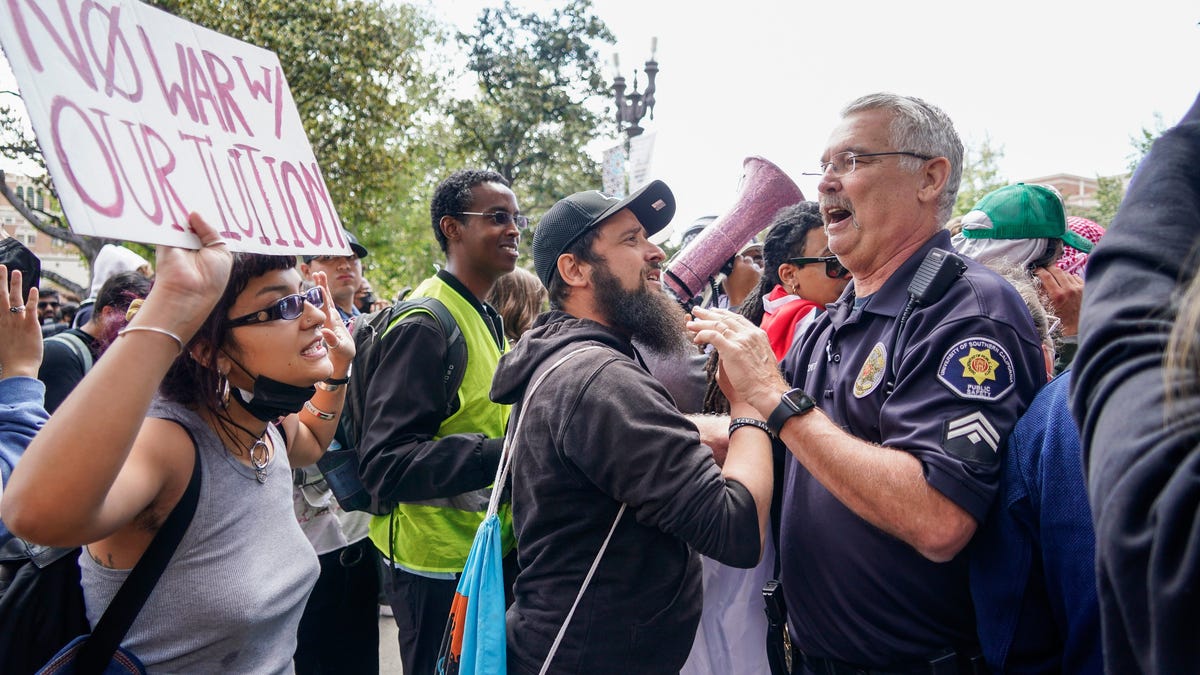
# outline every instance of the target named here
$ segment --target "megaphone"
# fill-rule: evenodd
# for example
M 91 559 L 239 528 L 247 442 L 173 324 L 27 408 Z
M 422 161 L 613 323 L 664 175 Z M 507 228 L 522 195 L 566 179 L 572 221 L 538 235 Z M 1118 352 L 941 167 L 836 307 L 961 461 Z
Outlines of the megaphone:
M 773 163 L 759 156 L 745 158 L 739 196 L 733 207 L 707 227 L 667 263 L 663 283 L 688 311 L 692 305 L 692 299 L 701 293 L 710 278 L 714 277 L 724 264 L 747 244 L 755 234 L 765 228 L 781 208 L 801 202 L 804 198 L 801 191 L 787 175 Z

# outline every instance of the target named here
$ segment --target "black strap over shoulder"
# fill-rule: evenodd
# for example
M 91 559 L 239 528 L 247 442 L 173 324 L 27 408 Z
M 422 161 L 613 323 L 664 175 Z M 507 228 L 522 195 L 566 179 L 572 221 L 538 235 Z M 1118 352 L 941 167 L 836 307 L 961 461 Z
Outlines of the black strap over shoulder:
M 192 474 L 186 490 L 144 553 L 121 586 L 84 645 L 79 650 L 76 662 L 77 672 L 82 674 L 103 672 L 156 585 L 192 521 L 198 502 L 202 479 L 199 447 L 190 431 L 185 429 L 192 440 L 195 456 Z
M 459 325 L 442 302 L 433 297 L 421 297 L 403 301 L 397 304 L 409 304 L 427 311 L 438 321 L 447 344 L 446 370 L 443 376 L 443 383 L 446 395 L 448 413 L 452 413 L 455 405 L 454 399 L 463 379 L 467 355 L 465 338 Z M 403 311 L 408 311 L 413 308 L 407 308 Z

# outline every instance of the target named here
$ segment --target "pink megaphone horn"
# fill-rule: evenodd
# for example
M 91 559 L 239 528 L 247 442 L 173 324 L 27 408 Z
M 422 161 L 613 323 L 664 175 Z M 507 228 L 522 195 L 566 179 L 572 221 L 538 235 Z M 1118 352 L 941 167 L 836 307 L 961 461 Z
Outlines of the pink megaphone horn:
M 732 208 L 708 226 L 668 263 L 663 278 L 663 283 L 688 310 L 691 306 L 692 299 L 699 295 L 710 278 L 714 277 L 726 262 L 749 242 L 755 234 L 767 226 L 781 208 L 801 202 L 804 198 L 801 191 L 791 179 L 775 164 L 759 156 L 746 157 L 743 163 L 744 170 L 738 198 Z

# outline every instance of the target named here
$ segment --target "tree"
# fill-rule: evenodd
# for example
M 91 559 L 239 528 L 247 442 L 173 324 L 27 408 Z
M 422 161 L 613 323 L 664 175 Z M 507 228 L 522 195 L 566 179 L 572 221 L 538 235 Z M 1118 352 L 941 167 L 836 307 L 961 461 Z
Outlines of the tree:
M 1096 194 L 1097 206 L 1082 214 L 1106 229 L 1116 214 L 1123 198 L 1128 176 L 1119 176 L 1105 177 L 1097 176 L 1098 186 Z M 1153 128 L 1143 127 L 1139 133 L 1129 137 L 1133 151 L 1127 158 L 1128 162 L 1127 167 L 1130 175 L 1134 172 L 1155 141 L 1166 130 L 1161 113 L 1155 113 Z
M 438 103 L 442 87 L 435 70 L 426 64 L 426 52 L 445 38 L 432 18 L 415 4 L 400 4 L 376 0 L 150 0 L 154 4 L 191 21 L 273 51 L 279 57 L 305 129 L 343 224 L 371 251 L 365 271 L 381 298 L 413 276 L 422 276 L 428 258 L 403 255 L 407 243 L 428 238 L 407 207 L 427 197 L 425 170 L 430 162 L 423 133 Z
M 962 177 L 953 212 L 953 216 L 961 216 L 969 212 L 980 199 L 992 191 L 1009 183 L 1000 173 L 998 163 L 1004 156 L 1003 146 L 996 148 L 992 146 L 990 137 L 986 136 L 978 148 L 966 147 L 964 154 Z
M 460 154 L 475 164 L 498 171 L 513 183 L 526 212 L 542 212 L 566 194 L 600 186 L 600 166 L 583 149 L 612 123 L 604 109 L 598 114 L 593 108 L 608 95 L 595 42 L 612 44 L 615 39 L 603 21 L 592 15 L 591 0 L 569 0 L 545 16 L 519 13 L 508 0 L 501 7 L 482 10 L 473 34 L 459 33 L 458 38 L 468 51 L 468 69 L 476 75 L 478 89 L 476 97 L 455 102 L 450 108 Z
M 20 161 L 33 166 L 39 177 L 33 182 L 52 195 L 50 202 L 54 205 L 58 204 L 57 196 L 49 179 L 41 152 L 22 108 L 9 103 L 0 104 L 0 155 Z M 53 238 L 72 244 L 79 250 L 90 266 L 101 248 L 108 243 L 118 243 L 110 239 L 83 237 L 72 232 L 62 218 L 54 209 L 39 209 L 11 191 L 5 179 L 4 171 L 0 169 L 0 194 L 36 229 Z M 41 272 L 43 276 L 77 295 L 86 295 L 86 289 L 48 269 Z M 16 92 L 1 92 L 12 94 Z

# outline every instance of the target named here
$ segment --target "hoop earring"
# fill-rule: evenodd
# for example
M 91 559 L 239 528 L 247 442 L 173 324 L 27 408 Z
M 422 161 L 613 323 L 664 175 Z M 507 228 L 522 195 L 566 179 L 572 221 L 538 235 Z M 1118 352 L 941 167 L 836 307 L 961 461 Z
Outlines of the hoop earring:
M 223 410 L 228 408 L 230 396 L 230 385 L 228 380 L 226 374 L 218 371 L 218 376 L 217 391 L 219 404 Z

